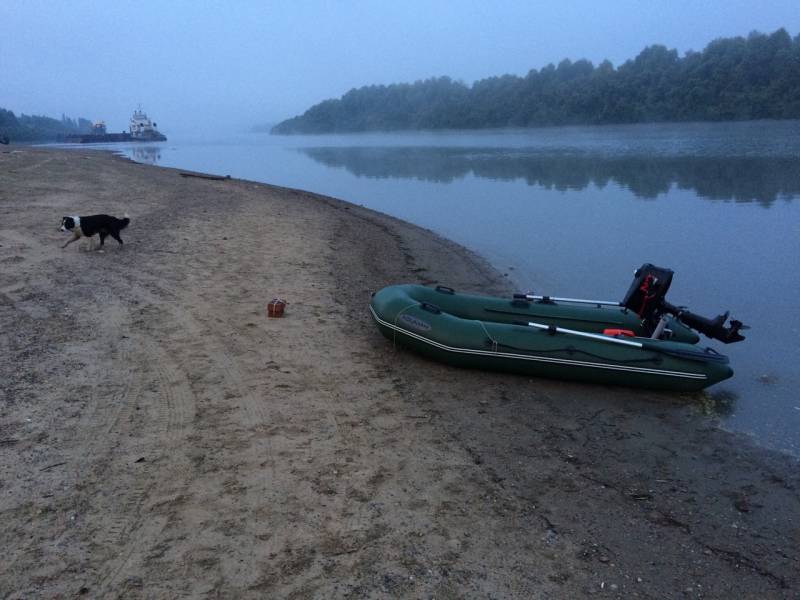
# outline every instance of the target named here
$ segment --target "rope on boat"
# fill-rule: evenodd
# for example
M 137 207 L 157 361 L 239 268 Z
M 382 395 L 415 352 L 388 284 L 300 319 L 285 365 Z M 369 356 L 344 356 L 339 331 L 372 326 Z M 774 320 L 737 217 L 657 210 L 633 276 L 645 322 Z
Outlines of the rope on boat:
M 401 310 L 397 313 L 394 320 L 393 337 L 393 349 L 396 350 L 396 338 L 398 327 L 397 321 L 402 314 L 409 309 L 420 305 L 417 303 L 409 305 Z
M 485 325 L 482 321 L 478 321 L 487 337 L 492 343 L 492 351 L 497 353 L 498 349 L 498 341 L 491 336 L 488 331 Z

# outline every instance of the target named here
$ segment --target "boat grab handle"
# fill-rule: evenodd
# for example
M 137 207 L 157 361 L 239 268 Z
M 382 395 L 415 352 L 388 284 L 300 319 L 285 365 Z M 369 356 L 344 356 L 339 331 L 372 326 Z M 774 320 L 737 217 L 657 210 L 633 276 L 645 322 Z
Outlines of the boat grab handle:
M 421 304 L 420 302 L 420 308 L 434 314 L 439 314 L 443 311 L 437 306 L 426 302 L 422 302 Z
M 435 289 L 435 291 L 446 294 L 453 295 L 455 294 L 455 290 L 453 288 L 445 286 L 437 285 Z

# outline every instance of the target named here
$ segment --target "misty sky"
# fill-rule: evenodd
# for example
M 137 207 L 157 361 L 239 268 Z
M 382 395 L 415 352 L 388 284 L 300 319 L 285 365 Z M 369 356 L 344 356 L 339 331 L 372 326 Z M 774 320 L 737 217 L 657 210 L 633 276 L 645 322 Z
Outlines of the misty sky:
M 596 64 L 607 57 L 617 66 L 649 44 L 660 43 L 679 51 L 702 50 L 714 38 L 744 35 L 753 30 L 771 32 L 784 26 L 793 37 L 800 32 L 800 0 L 646 0 L 460 1 L 346 2 L 309 0 L 204 2 L 198 0 L 82 1 L 0 0 L 0 106 L 18 113 L 105 119 L 111 131 L 121 131 L 139 102 L 167 135 L 243 131 L 258 123 L 273 123 L 300 113 L 313 104 L 363 85 L 408 82 L 444 74 L 469 84 L 480 78 L 508 73 L 519 75 L 564 58 L 592 60 Z

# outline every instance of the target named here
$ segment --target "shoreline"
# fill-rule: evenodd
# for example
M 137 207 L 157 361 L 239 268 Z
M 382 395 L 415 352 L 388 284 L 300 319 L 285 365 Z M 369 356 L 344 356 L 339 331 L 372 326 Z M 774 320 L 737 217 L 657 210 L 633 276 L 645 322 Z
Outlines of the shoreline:
M 135 597 L 215 594 L 297 596 L 577 597 L 592 593 L 612 597 L 789 597 L 800 588 L 800 563 L 794 551 L 800 537 L 797 459 L 757 446 L 745 435 L 719 429 L 682 396 L 452 369 L 392 348 L 368 319 L 368 293 L 399 281 L 434 282 L 469 291 L 507 294 L 510 282 L 475 253 L 409 223 L 330 197 L 248 181 L 181 178 L 178 170 L 145 165 L 109 152 L 9 146 L 0 156 L 2 352 L 0 378 L 10 383 L 3 396 L 0 437 L 7 462 L 0 471 L 1 539 L 9 550 L 0 593 L 11 598 L 115 594 Z M 122 251 L 111 241 L 103 253 L 58 248 L 64 240 L 56 230 L 61 214 L 126 211 L 133 217 Z M 266 320 L 265 305 L 275 295 L 288 299 L 286 318 Z

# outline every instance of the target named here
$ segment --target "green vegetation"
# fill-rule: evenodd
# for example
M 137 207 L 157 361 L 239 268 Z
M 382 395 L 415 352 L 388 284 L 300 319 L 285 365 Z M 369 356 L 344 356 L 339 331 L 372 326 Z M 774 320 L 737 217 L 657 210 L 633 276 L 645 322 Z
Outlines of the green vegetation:
M 783 28 L 769 35 L 754 32 L 747 36 L 714 40 L 701 52 L 689 52 L 683 57 L 661 45 L 648 46 L 635 58 L 616 68 L 607 60 L 596 66 L 587 60 L 565 61 L 531 71 L 524 77 L 505 75 L 475 82 L 471 87 L 444 76 L 414 83 L 364 87 L 350 91 L 339 99 L 327 100 L 312 107 L 303 114 L 278 124 L 271 131 L 279 134 L 462 128 L 466 129 L 557 125 L 684 121 L 705 121 L 800 118 L 800 34 L 793 39 Z
M 22 114 L 18 117 L 11 111 L 0 108 L 0 140 L 8 139 L 12 142 L 35 142 L 55 141 L 64 135 L 80 133 L 88 133 L 91 129 L 91 122 L 82 118 L 75 120 L 62 115 L 61 120 L 40 116 L 31 116 Z

